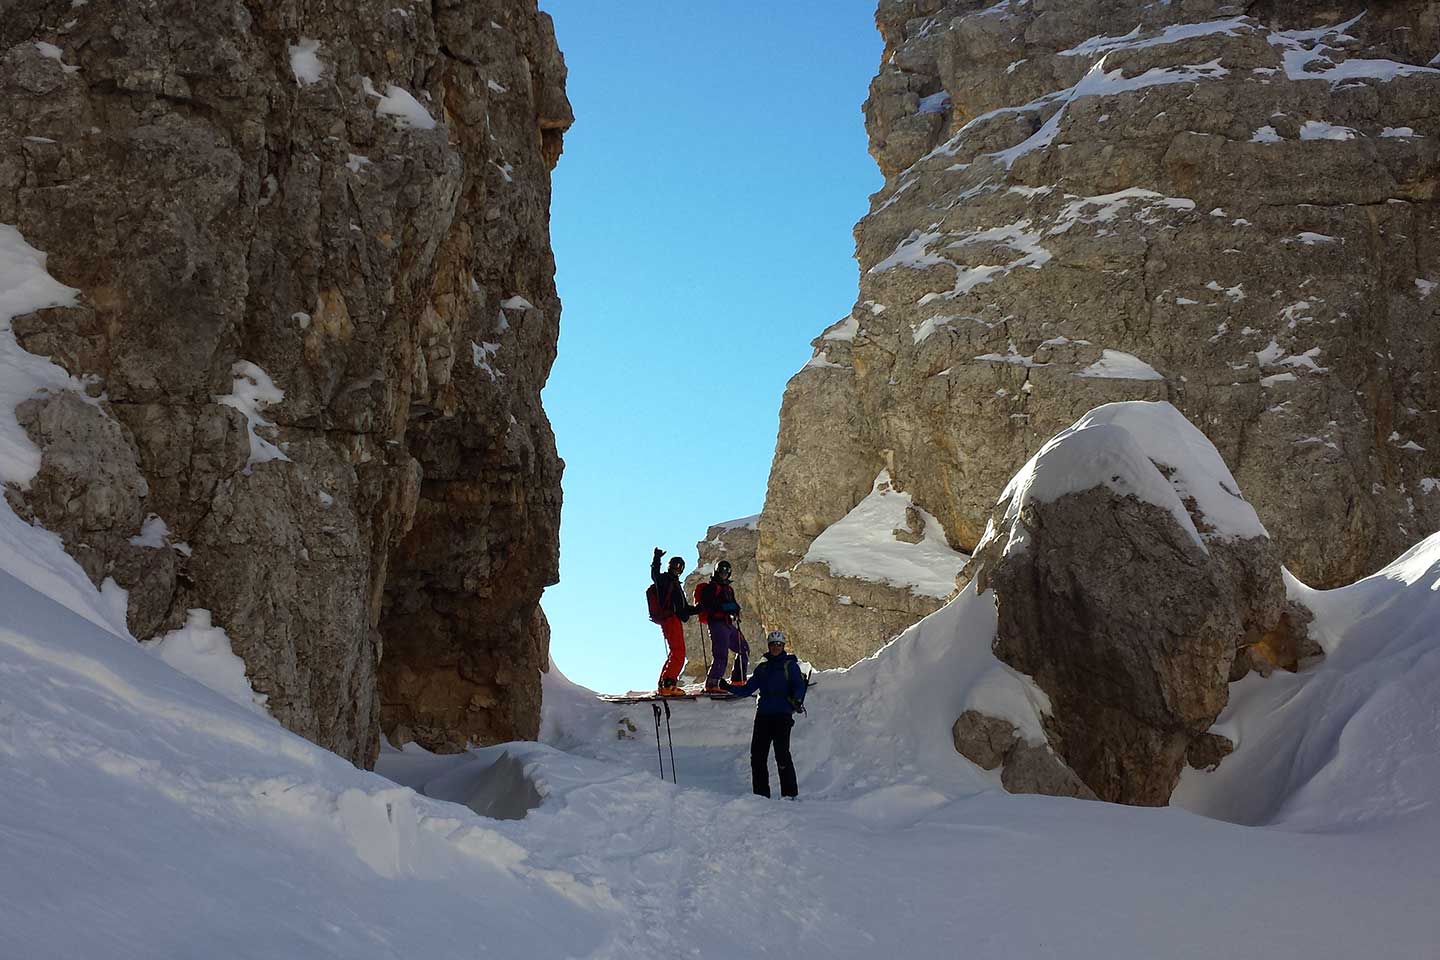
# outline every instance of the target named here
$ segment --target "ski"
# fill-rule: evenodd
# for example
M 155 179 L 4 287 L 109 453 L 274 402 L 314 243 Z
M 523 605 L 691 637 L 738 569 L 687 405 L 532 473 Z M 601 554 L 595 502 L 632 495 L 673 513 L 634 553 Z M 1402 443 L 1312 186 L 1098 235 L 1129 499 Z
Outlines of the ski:
M 710 693 L 699 692 L 689 693 L 682 696 L 674 696 L 662 697 L 657 694 L 637 696 L 596 695 L 598 700 L 608 703 L 626 704 L 647 703 L 666 701 L 693 701 L 703 699 L 719 701 L 744 700 L 750 700 L 752 697 L 739 697 L 722 693 Z
M 664 700 L 679 701 L 683 702 L 704 699 L 720 701 L 743 700 L 748 701 L 753 700 L 753 695 L 741 697 L 725 693 L 706 693 L 702 691 L 698 691 L 678 696 L 661 697 L 657 694 L 641 695 L 597 695 L 598 700 L 608 703 L 628 704 L 658 702 Z M 807 691 L 818 688 L 819 684 L 812 681 L 807 684 Z

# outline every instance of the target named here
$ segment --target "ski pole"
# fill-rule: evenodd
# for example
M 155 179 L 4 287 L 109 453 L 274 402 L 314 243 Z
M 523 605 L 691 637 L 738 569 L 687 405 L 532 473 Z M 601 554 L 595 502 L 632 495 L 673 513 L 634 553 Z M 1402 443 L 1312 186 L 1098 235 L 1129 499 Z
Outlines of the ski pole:
M 659 763 L 661 780 L 664 780 L 663 765 L 663 756 L 660 743 L 660 717 L 661 709 L 659 704 L 652 704 L 655 721 L 657 744 L 657 759 Z M 668 703 L 666 707 L 668 713 Z
M 708 654 L 705 644 L 706 641 L 705 630 L 706 625 L 697 619 L 697 631 L 699 634 L 699 641 L 702 651 L 702 657 L 706 670 L 705 674 L 707 678 L 709 669 Z
M 669 743 L 670 755 L 672 766 L 672 781 L 678 785 L 678 778 L 676 771 L 673 747 L 673 736 L 671 732 L 669 703 L 667 699 L 664 703 L 664 711 L 665 715 L 667 739 Z M 657 751 L 658 749 L 658 724 L 657 726 Z M 662 780 L 663 778 L 663 765 L 662 767 Z

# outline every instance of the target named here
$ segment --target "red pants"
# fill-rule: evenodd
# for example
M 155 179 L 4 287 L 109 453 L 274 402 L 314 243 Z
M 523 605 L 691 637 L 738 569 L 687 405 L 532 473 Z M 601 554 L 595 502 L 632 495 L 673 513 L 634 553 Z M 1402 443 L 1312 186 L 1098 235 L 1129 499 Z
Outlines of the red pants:
M 666 618 L 660 625 L 668 650 L 668 655 L 661 672 L 661 679 L 678 679 L 686 661 L 686 653 L 684 625 L 678 617 L 672 616 Z

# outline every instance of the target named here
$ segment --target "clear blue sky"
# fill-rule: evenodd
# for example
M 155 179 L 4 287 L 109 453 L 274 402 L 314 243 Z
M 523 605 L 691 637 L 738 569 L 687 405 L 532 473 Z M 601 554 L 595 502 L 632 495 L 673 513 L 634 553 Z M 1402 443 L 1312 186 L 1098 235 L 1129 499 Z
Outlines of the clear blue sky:
M 659 631 L 645 616 L 643 596 L 653 546 L 683 555 L 693 569 L 696 544 L 709 524 L 761 511 L 784 385 L 810 356 L 809 340 L 851 309 L 858 285 L 851 230 L 882 180 L 867 152 L 861 107 L 883 48 L 873 23 L 874 0 L 809 0 L 694 3 L 671 0 L 541 0 L 553 19 L 569 68 L 569 94 L 577 118 L 554 176 L 552 231 L 563 305 L 559 351 L 544 397 L 565 466 L 560 584 L 545 593 L 554 662 L 572 680 L 605 692 L 653 686 L 664 656 Z

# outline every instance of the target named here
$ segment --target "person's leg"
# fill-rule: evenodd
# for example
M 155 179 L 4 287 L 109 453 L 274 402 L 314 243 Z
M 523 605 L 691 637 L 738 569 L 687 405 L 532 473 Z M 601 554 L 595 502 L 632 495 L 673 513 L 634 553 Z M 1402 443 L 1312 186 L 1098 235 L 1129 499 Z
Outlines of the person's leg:
M 773 735 L 774 747 L 782 797 L 798 797 L 798 785 L 790 751 L 790 739 L 794 721 L 793 717 L 780 716 L 776 718 L 777 721 Z
M 686 655 L 684 626 L 678 617 L 667 617 L 660 626 L 667 644 L 668 655 L 662 669 L 661 678 L 677 680 L 685 665 Z
M 709 625 L 713 660 L 706 677 L 707 687 L 717 685 L 719 680 L 724 676 L 728 655 L 735 633 L 733 625 L 713 619 Z
M 771 797 L 768 774 L 768 756 L 772 734 L 769 722 L 771 718 L 757 712 L 752 735 L 751 757 L 753 793 L 767 798 Z

